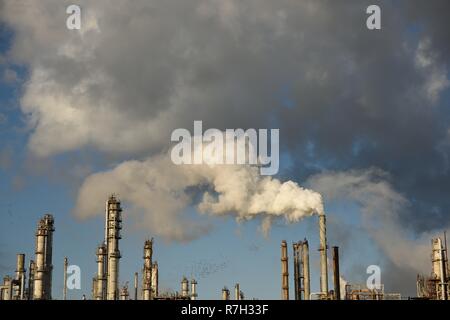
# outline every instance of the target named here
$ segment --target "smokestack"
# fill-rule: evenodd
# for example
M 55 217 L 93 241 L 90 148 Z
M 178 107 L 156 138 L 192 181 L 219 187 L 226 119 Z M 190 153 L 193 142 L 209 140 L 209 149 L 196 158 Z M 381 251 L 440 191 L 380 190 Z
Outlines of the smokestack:
M 54 220 L 52 215 L 46 214 L 39 222 L 36 234 L 36 262 L 34 278 L 34 286 L 33 299 L 42 300 L 50 300 L 51 298 L 52 267 L 52 241 L 54 229 Z
M 240 292 L 240 286 L 238 282 L 235 286 L 235 300 L 240 300 L 241 297 Z
M 63 282 L 64 280 L 63 287 L 63 300 L 66 300 L 67 298 L 67 276 L 68 262 L 68 258 L 66 257 L 64 258 L 63 273 Z M 95 294 L 94 297 L 95 299 Z
M 197 283 L 195 279 L 192 279 L 191 282 L 191 300 L 196 300 L 198 295 L 197 294 Z
M 336 301 L 341 299 L 340 294 L 340 281 L 339 262 L 339 249 L 336 245 L 333 248 L 333 271 L 334 289 L 335 297 Z
M 300 281 L 299 275 L 300 271 L 299 267 L 298 250 L 298 243 L 293 243 L 293 249 L 294 275 L 294 300 L 299 300 L 299 279 Z
M 304 238 L 303 245 L 303 249 L 302 251 L 303 255 L 302 264 L 303 262 L 303 267 L 304 291 L 304 299 L 309 301 L 310 297 L 310 280 L 309 259 L 309 248 L 308 241 Z
M 134 300 L 138 300 L 138 272 L 135 272 L 134 275 Z
M 186 297 L 185 298 L 189 296 L 189 282 L 186 277 L 183 277 L 182 281 L 181 282 L 181 293 L 182 297 Z
M 18 283 L 17 290 L 15 293 L 15 295 L 14 299 L 19 300 L 23 300 L 24 294 L 25 274 L 25 254 L 17 254 L 16 266 L 15 277 L 16 283 Z
M 229 300 L 230 298 L 230 292 L 228 288 L 226 287 L 225 286 L 222 290 L 222 300 Z
M 150 240 L 146 240 L 144 246 L 144 253 L 143 260 L 144 258 L 143 275 L 143 281 L 142 288 L 143 300 L 150 300 L 152 297 L 152 265 L 153 243 L 153 238 Z
M 319 225 L 320 247 L 319 249 L 320 253 L 320 271 L 321 269 L 320 278 L 320 287 L 322 295 L 325 299 L 328 295 L 328 281 L 327 258 L 327 251 L 326 228 L 326 218 L 324 214 L 319 214 Z
M 288 261 L 287 244 L 285 240 L 283 240 L 281 246 L 281 257 L 282 277 L 282 299 L 285 300 L 289 300 L 289 282 L 288 265 Z
M 107 300 L 117 300 L 118 298 L 119 263 L 121 257 L 119 249 L 120 230 L 122 229 L 122 220 L 121 215 L 122 211 L 120 202 L 113 196 L 111 196 L 107 202 L 107 277 Z
M 158 296 L 159 294 L 159 288 L 158 269 L 158 263 L 155 261 L 152 266 L 152 277 L 151 275 L 152 283 L 152 296 L 153 298 Z

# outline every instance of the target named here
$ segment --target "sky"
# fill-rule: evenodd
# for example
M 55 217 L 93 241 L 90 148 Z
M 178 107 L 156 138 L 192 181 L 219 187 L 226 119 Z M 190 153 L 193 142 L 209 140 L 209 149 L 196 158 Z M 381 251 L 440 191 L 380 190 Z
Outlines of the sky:
M 416 273 L 430 274 L 430 239 L 449 229 L 450 82 L 448 69 L 450 57 L 449 1 L 443 0 L 421 1 L 219 0 L 57 1 L 0 0 L 0 276 L 14 273 L 16 253 L 24 252 L 28 259 L 34 256 L 34 235 L 39 218 L 49 212 L 55 216 L 53 297 L 62 298 L 62 268 L 64 256 L 82 269 L 82 289 L 69 291 L 69 298 L 89 297 L 95 269 L 95 250 L 103 235 L 102 209 L 107 196 L 116 192 L 124 206 L 124 222 L 120 282 L 132 284 L 133 274 L 141 269 L 144 239 L 155 237 L 154 258 L 160 266 L 160 285 L 163 290 L 179 290 L 182 276 L 196 277 L 200 299 L 217 299 L 223 286 L 232 289 L 237 281 L 248 298 L 280 299 L 280 240 L 291 242 L 307 238 L 310 243 L 313 293 L 319 290 L 317 216 L 303 209 L 311 194 L 320 194 L 327 217 L 329 246 L 340 246 L 341 274 L 349 283 L 365 283 L 369 265 L 379 265 L 386 291 L 414 296 Z M 280 172 L 268 179 L 257 176 L 252 168 L 175 168 L 168 158 L 171 132 L 179 127 L 193 131 L 194 120 L 203 120 L 203 128 L 278 128 L 280 132 Z M 73 3 L 82 6 L 81 30 L 70 30 L 66 26 L 66 7 Z M 381 6 L 381 30 L 366 29 L 366 9 L 371 3 Z M 282 188 L 299 196 L 297 202 L 290 197 L 280 209 L 269 201 Z

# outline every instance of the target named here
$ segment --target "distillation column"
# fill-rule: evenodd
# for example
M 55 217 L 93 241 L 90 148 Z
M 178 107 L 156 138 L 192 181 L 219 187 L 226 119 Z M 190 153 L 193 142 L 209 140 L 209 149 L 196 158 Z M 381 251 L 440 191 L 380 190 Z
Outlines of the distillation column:
M 310 297 L 310 280 L 309 259 L 309 248 L 308 241 L 305 239 L 303 242 L 303 248 L 302 252 L 303 256 L 302 261 L 303 266 L 302 267 L 303 271 L 304 283 L 303 282 L 304 288 L 304 299 L 309 301 Z
M 138 300 L 138 272 L 135 272 L 134 275 L 134 300 Z
M 52 238 L 54 230 L 54 220 L 52 215 L 46 214 L 39 222 L 36 234 L 36 258 L 34 274 L 33 299 L 42 300 L 51 300 L 51 295 L 52 265 Z
M 144 246 L 144 263 L 142 275 L 143 279 L 142 286 L 142 300 L 152 300 L 152 265 L 153 243 L 153 239 L 150 240 L 146 240 Z
M 181 282 L 181 296 L 185 298 L 189 297 L 189 282 L 186 277 L 183 277 L 182 281 Z
M 301 300 L 302 285 L 301 278 L 302 280 L 301 267 L 301 253 L 303 245 L 302 242 L 293 243 L 294 267 L 294 296 L 295 300 Z
M 28 283 L 27 298 L 28 300 L 32 300 L 33 299 L 34 285 L 35 266 L 35 262 L 32 260 L 31 259 L 29 263 L 29 267 L 28 274 L 29 272 Z
M 222 300 L 230 300 L 230 292 L 228 288 L 226 287 L 225 286 L 222 290 Z
M 281 257 L 282 277 L 282 299 L 285 300 L 289 300 L 289 282 L 288 265 L 288 261 L 287 244 L 285 240 L 283 240 L 281 246 Z
M 23 300 L 24 298 L 25 286 L 25 254 L 17 254 L 15 277 L 16 286 L 17 290 L 15 291 L 14 298 L 16 300 Z
M 238 282 L 235 286 L 235 300 L 240 300 L 241 296 L 240 291 L 240 286 Z
M 328 298 L 328 281 L 327 258 L 327 251 L 326 228 L 326 218 L 324 214 L 320 214 L 319 217 L 319 229 L 320 245 L 319 249 L 320 253 L 320 288 L 323 298 Z
M 63 287 L 63 300 L 66 300 L 67 298 L 67 278 L 68 262 L 68 258 L 66 257 L 64 258 L 63 273 L 63 282 L 64 280 Z
M 157 297 L 159 294 L 159 288 L 158 269 L 158 263 L 155 261 L 152 266 L 152 275 L 151 277 L 152 285 L 151 289 L 152 293 L 152 297 Z
M 108 200 L 106 205 L 107 217 L 107 236 L 106 240 L 107 248 L 107 290 L 106 294 L 107 300 L 117 300 L 119 297 L 118 291 L 119 271 L 119 260 L 121 257 L 119 247 L 120 231 L 122 228 L 122 222 L 121 215 L 122 211 L 120 202 L 112 195 Z
M 97 248 L 96 254 L 97 270 L 97 275 L 95 283 L 96 289 L 94 290 L 95 294 L 95 300 L 106 300 L 106 283 L 107 279 L 106 274 L 106 265 L 107 253 L 106 246 L 103 244 Z
M 197 292 L 197 281 L 194 279 L 192 279 L 191 282 L 191 300 L 196 300 L 198 295 Z

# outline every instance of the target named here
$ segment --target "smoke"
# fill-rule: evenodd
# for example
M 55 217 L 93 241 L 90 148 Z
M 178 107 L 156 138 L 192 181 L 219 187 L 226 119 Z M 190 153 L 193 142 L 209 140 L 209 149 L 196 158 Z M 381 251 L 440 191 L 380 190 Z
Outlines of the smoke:
M 135 219 L 136 224 L 167 240 L 188 241 L 196 238 L 209 231 L 211 227 L 206 219 L 201 220 L 188 218 L 185 210 L 193 205 L 202 215 L 215 216 L 233 216 L 238 221 L 247 221 L 258 217 L 262 219 L 261 230 L 267 234 L 273 219 L 284 218 L 287 223 L 295 223 L 308 216 L 323 213 L 322 197 L 319 193 L 303 188 L 293 181 L 283 182 L 269 176 L 261 176 L 257 167 L 242 165 L 174 165 L 171 161 L 168 153 L 151 157 L 144 161 L 125 161 L 109 171 L 94 174 L 86 178 L 79 191 L 75 212 L 76 216 L 86 218 L 102 213 L 104 203 L 98 199 L 106 199 L 109 194 L 114 192 L 130 206 L 125 213 Z
M 430 234 L 423 234 L 419 237 L 414 238 L 408 230 L 404 227 L 405 223 L 400 220 L 401 213 L 411 209 L 410 201 L 392 187 L 389 181 L 389 175 L 385 172 L 375 168 L 364 170 L 352 170 L 344 172 L 325 172 L 308 178 L 307 184 L 322 194 L 327 202 L 339 199 L 348 200 L 359 205 L 361 224 L 368 234 L 372 237 L 388 259 L 395 267 L 418 272 L 426 272 L 429 268 L 429 240 Z

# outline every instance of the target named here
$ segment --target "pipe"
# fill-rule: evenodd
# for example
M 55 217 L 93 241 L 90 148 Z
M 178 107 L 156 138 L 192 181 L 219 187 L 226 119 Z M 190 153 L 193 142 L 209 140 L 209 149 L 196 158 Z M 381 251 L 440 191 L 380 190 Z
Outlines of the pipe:
M 225 286 L 222 290 L 222 300 L 230 300 L 230 292 L 228 288 L 226 287 Z
M 107 300 L 117 300 L 118 298 L 119 263 L 121 257 L 119 247 L 120 231 L 122 228 L 122 220 L 121 215 L 122 211 L 120 202 L 113 196 L 110 197 L 107 203 L 107 249 L 107 285 L 106 294 Z
M 138 272 L 135 272 L 134 275 L 134 300 L 137 300 L 138 298 Z
M 191 300 L 196 300 L 198 296 L 197 293 L 197 281 L 194 279 L 192 279 L 191 282 Z
M 441 284 L 441 288 L 442 300 L 447 300 L 447 289 L 445 263 L 445 255 L 440 237 L 438 240 L 440 251 L 440 272 Z
M 300 281 L 299 273 L 300 275 L 299 262 L 298 256 L 299 254 L 298 248 L 298 243 L 293 243 L 293 252 L 294 272 L 294 300 L 299 300 L 299 295 L 300 291 L 299 288 Z
M 288 265 L 288 261 L 287 244 L 285 240 L 283 240 L 281 246 L 281 257 L 282 277 L 282 299 L 285 300 L 289 300 L 289 282 Z
M 64 283 L 63 284 L 63 300 L 67 300 L 67 275 L 68 263 L 68 259 L 66 256 L 64 259 L 64 265 L 63 270 L 64 274 L 63 279 Z M 95 294 L 94 297 L 95 299 Z
M 302 266 L 303 271 L 304 283 L 304 299 L 309 301 L 310 297 L 310 279 L 309 258 L 309 247 L 308 242 L 305 238 L 303 242 L 303 247 L 302 251 L 303 255 L 302 261 L 303 267 Z
M 324 214 L 320 214 L 319 217 L 319 225 L 320 247 L 319 249 L 320 253 L 320 287 L 322 296 L 325 298 L 328 296 L 328 281 L 327 258 L 327 250 L 326 227 L 326 218 Z
M 151 300 L 152 296 L 152 265 L 153 243 L 153 239 L 149 240 L 146 240 L 144 246 L 144 253 L 143 260 L 144 258 L 143 275 L 143 279 L 142 290 L 143 300 Z
M 340 294 L 340 281 L 339 262 L 339 249 L 336 245 L 333 248 L 333 273 L 334 287 L 335 297 L 336 301 L 341 299 Z

